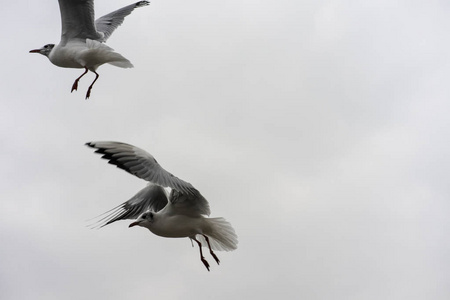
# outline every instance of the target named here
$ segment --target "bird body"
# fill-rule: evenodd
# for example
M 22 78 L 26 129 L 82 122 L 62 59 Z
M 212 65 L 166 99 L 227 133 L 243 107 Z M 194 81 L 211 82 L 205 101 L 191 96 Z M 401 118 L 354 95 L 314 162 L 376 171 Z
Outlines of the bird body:
M 86 94 L 86 100 L 90 97 L 91 90 L 99 75 L 96 71 L 98 67 L 106 63 L 123 68 L 132 68 L 133 66 L 130 61 L 115 51 L 104 43 L 118 26 L 122 24 L 125 17 L 131 13 L 136 8 L 148 5 L 149 1 L 140 1 L 110 13 L 94 21 L 94 15 L 93 0 L 59 0 L 62 27 L 61 36 L 61 40 L 58 45 L 48 44 L 39 49 L 30 50 L 30 53 L 38 53 L 47 57 L 54 65 L 65 68 L 84 68 L 85 72 L 81 76 L 77 78 L 72 86 L 71 92 L 78 89 L 78 82 L 89 70 L 97 75 L 94 80 L 90 85 Z
M 49 59 L 54 65 L 65 68 L 86 68 L 94 73 L 97 68 L 103 64 L 107 63 L 124 68 L 132 68 L 133 66 L 130 61 L 118 53 L 108 46 L 95 40 L 86 39 L 86 40 L 77 39 L 71 41 L 64 45 L 58 44 L 48 56 Z
M 137 221 L 136 225 L 138 225 L 147 228 L 154 234 L 162 237 L 173 238 L 181 238 L 192 237 L 198 234 L 202 234 L 207 226 L 206 218 L 199 217 L 195 218 L 182 215 L 175 215 L 165 214 L 164 212 L 160 212 L 153 215 L 153 220 L 149 222 L 145 222 Z
M 139 226 L 147 228 L 155 235 L 168 238 L 181 238 L 186 237 L 197 243 L 199 247 L 201 260 L 209 272 L 209 264 L 203 256 L 202 247 L 208 247 L 211 255 L 219 265 L 219 261 L 213 250 L 233 251 L 237 248 L 237 236 L 231 224 L 223 218 L 209 218 L 210 211 L 209 202 L 191 184 L 176 177 L 162 168 L 153 156 L 141 149 L 131 145 L 117 142 L 89 142 L 88 147 L 97 148 L 96 153 L 103 154 L 102 158 L 106 159 L 112 164 L 142 179 L 148 180 L 149 184 L 130 199 L 108 212 L 99 221 L 101 227 L 123 219 L 138 219 L 129 225 L 129 227 Z M 165 188 L 170 188 L 170 193 L 166 192 Z

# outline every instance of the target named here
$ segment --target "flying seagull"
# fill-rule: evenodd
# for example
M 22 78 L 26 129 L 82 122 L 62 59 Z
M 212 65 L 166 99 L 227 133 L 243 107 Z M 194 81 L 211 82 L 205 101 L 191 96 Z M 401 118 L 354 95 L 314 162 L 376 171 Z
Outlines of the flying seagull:
M 150 183 L 129 200 L 105 213 L 103 218 L 99 220 L 98 226 L 102 227 L 118 220 L 129 219 L 137 219 L 129 225 L 129 227 L 138 226 L 148 228 L 153 234 L 164 237 L 175 238 L 187 237 L 198 244 L 200 251 L 200 258 L 208 271 L 210 267 L 203 255 L 202 248 L 207 246 L 211 255 L 219 265 L 220 261 L 213 250 L 231 251 L 237 249 L 237 236 L 231 224 L 223 218 L 209 218 L 210 210 L 208 201 L 191 184 L 176 177 L 161 167 L 152 155 L 137 147 L 128 144 L 117 142 L 87 142 L 87 146 L 98 149 L 94 152 L 104 155 L 102 157 L 118 167 Z M 165 188 L 170 188 L 170 193 L 166 192 Z
M 58 45 L 52 44 L 48 44 L 39 49 L 28 51 L 31 53 L 38 53 L 48 57 L 51 63 L 57 66 L 67 68 L 84 68 L 85 72 L 74 81 L 71 91 L 77 90 L 79 81 L 89 70 L 97 75 L 89 87 L 86 96 L 87 100 L 90 96 L 91 90 L 99 75 L 96 71 L 98 67 L 103 64 L 108 63 L 121 68 L 132 68 L 133 66 L 130 61 L 103 43 L 111 36 L 111 35 L 117 27 L 123 23 L 125 17 L 131 13 L 136 8 L 148 5 L 149 1 L 140 1 L 134 4 L 129 5 L 108 14 L 94 21 L 94 7 L 93 0 L 59 0 L 62 27 L 61 40 Z

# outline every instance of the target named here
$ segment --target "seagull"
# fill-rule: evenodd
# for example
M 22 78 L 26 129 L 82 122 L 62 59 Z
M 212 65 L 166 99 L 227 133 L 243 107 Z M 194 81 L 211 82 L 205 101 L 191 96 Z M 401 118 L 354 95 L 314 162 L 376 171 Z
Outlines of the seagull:
M 148 5 L 149 1 L 140 1 L 134 4 L 129 5 L 110 13 L 94 21 L 94 7 L 93 0 L 59 0 L 62 27 L 61 40 L 58 45 L 52 44 L 46 44 L 42 48 L 29 51 L 31 53 L 38 53 L 48 57 L 51 63 L 57 66 L 67 68 L 84 68 L 85 72 L 74 81 L 71 91 L 77 90 L 79 81 L 89 70 L 97 75 L 94 80 L 90 85 L 86 94 L 86 100 L 90 97 L 91 90 L 99 75 L 96 71 L 99 66 L 106 63 L 123 68 L 132 68 L 133 66 L 130 61 L 118 53 L 104 43 L 111 35 L 117 27 L 123 23 L 125 17 L 131 13 L 134 9 Z
M 85 145 L 96 149 L 95 153 L 103 154 L 102 158 L 108 160 L 112 164 L 142 179 L 148 181 L 148 185 L 127 201 L 103 214 L 97 225 L 102 227 L 119 220 L 130 219 L 137 219 L 128 226 L 130 227 L 139 226 L 147 228 L 154 234 L 162 237 L 173 238 L 181 238 L 186 237 L 197 243 L 200 251 L 200 258 L 205 267 L 210 271 L 210 265 L 203 255 L 202 247 L 208 247 L 210 254 L 219 265 L 220 261 L 213 250 L 231 251 L 237 249 L 237 236 L 231 224 L 221 217 L 209 219 L 210 209 L 208 201 L 189 183 L 173 175 L 161 167 L 154 157 L 146 151 L 132 145 L 118 142 L 89 142 Z M 165 190 L 170 188 L 170 193 Z

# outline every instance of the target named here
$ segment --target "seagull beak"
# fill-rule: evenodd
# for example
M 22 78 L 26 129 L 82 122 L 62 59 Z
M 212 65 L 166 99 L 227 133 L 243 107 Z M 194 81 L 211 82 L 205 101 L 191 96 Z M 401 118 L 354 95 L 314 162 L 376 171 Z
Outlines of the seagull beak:
M 130 224 L 129 227 L 130 228 L 134 226 L 139 225 L 141 221 L 139 220 L 137 221 L 136 221 Z
M 42 49 L 33 49 L 35 50 L 30 50 L 29 53 L 40 53 L 40 50 Z

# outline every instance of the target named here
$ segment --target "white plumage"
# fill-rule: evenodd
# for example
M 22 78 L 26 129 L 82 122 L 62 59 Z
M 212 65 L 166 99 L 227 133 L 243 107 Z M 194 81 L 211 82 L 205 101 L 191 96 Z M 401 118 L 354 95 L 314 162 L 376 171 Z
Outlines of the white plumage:
M 61 40 L 58 45 L 48 44 L 39 49 L 31 50 L 30 53 L 38 53 L 48 57 L 54 65 L 65 68 L 84 68 L 85 72 L 74 81 L 71 91 L 77 90 L 79 81 L 89 70 L 97 75 L 94 80 L 90 85 L 86 94 L 86 100 L 90 97 L 91 90 L 99 75 L 96 71 L 99 66 L 106 63 L 123 68 L 132 68 L 133 66 L 130 61 L 115 51 L 104 43 L 118 26 L 123 23 L 124 18 L 128 15 L 136 8 L 148 5 L 149 1 L 140 1 L 134 4 L 122 8 L 106 15 L 98 19 L 94 22 L 94 15 L 93 0 L 59 0 L 62 27 Z
M 203 256 L 202 247 L 207 247 L 218 265 L 220 261 L 212 250 L 230 251 L 235 250 L 238 242 L 236 233 L 230 223 L 223 218 L 208 218 L 210 211 L 209 202 L 191 184 L 176 177 L 162 168 L 153 156 L 141 149 L 128 144 L 116 142 L 90 142 L 85 145 L 93 148 L 112 164 L 136 176 L 149 182 L 149 184 L 130 199 L 122 204 L 106 213 L 99 221 L 98 226 L 102 227 L 118 220 L 129 219 L 137 219 L 128 227 L 139 226 L 147 228 L 156 235 L 164 237 L 177 238 L 187 237 L 198 244 L 200 251 L 200 258 L 209 272 L 210 265 Z M 170 187 L 170 194 L 164 189 Z

